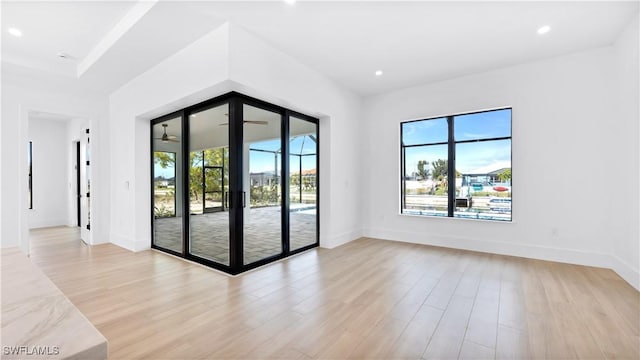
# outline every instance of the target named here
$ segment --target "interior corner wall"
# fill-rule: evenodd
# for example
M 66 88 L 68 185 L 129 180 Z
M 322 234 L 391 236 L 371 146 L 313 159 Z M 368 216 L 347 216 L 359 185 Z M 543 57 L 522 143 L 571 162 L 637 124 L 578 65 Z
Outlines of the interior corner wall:
M 27 166 L 28 122 L 28 110 L 34 110 L 69 115 L 76 115 L 90 119 L 91 127 L 95 132 L 93 147 L 94 164 L 93 173 L 92 213 L 95 219 L 92 228 L 94 243 L 108 242 L 109 237 L 107 225 L 109 223 L 108 180 L 105 176 L 108 172 L 108 150 L 104 148 L 108 134 L 100 129 L 107 116 L 107 104 L 105 98 L 76 89 L 66 81 L 56 76 L 45 75 L 18 67 L 6 65 L 2 63 L 2 157 L 1 162 L 4 169 L 2 173 L 2 225 L 1 244 L 2 248 L 20 246 L 23 252 L 29 253 L 28 236 L 29 236 L 27 196 L 28 171 Z
M 33 208 L 29 210 L 29 228 L 36 228 L 58 226 L 63 226 L 67 224 L 67 214 L 61 209 L 67 209 L 69 201 L 67 189 L 67 170 L 70 165 L 68 161 L 68 153 L 71 149 L 70 143 L 67 147 L 67 121 L 60 121 L 32 118 L 29 121 L 29 141 L 32 141 L 32 158 L 33 178 L 32 182 Z
M 350 91 L 341 87 L 324 75 L 302 64 L 290 56 L 272 47 L 257 37 L 242 28 L 230 25 L 230 78 L 234 83 L 238 91 L 287 108 L 320 118 L 320 245 L 329 248 L 337 246 L 362 236 L 362 159 L 364 155 L 362 149 L 361 98 Z
M 151 119 L 233 90 L 311 115 L 320 116 L 321 186 L 321 246 L 333 247 L 361 236 L 360 182 L 359 155 L 360 138 L 359 133 L 360 98 L 341 88 L 324 76 L 302 65 L 290 57 L 272 48 L 246 32 L 229 24 L 225 24 L 131 81 L 110 96 L 111 168 L 111 201 L 112 205 L 111 224 L 112 242 L 134 251 L 149 248 L 151 239 L 150 177 L 149 136 Z
M 640 125 L 640 63 L 639 59 L 640 45 L 640 35 L 639 16 L 636 14 L 635 20 L 630 23 L 623 32 L 613 47 L 615 59 L 616 79 L 615 93 L 617 114 L 608 123 L 615 135 L 616 141 L 610 144 L 611 163 L 614 164 L 614 178 L 606 181 L 613 183 L 618 191 L 616 195 L 609 198 L 611 211 L 607 213 L 608 217 L 608 230 L 605 238 L 614 244 L 614 270 L 634 286 L 640 290 L 640 212 L 639 208 L 640 200 Z
M 365 235 L 371 237 L 605 267 L 612 267 L 612 232 L 617 231 L 609 221 L 609 213 L 619 216 L 626 211 L 635 212 L 636 220 L 632 222 L 622 221 L 617 225 L 627 228 L 637 225 L 637 199 L 625 196 L 637 191 L 638 181 L 629 185 L 637 189 L 619 188 L 619 166 L 628 166 L 637 173 L 637 155 L 628 155 L 620 150 L 620 133 L 630 132 L 635 137 L 637 154 L 637 118 L 615 119 L 615 66 L 612 46 L 592 50 L 407 89 L 365 99 L 366 126 L 363 135 L 366 140 L 365 176 L 368 183 L 365 193 Z M 513 219 L 512 223 L 399 215 L 400 193 L 400 149 L 399 129 L 400 121 L 488 109 L 497 107 L 512 107 Z M 619 205 L 625 202 L 635 202 L 636 210 Z
M 129 82 L 110 95 L 110 113 L 109 132 L 111 139 L 111 218 L 111 242 L 127 249 L 137 251 L 149 248 L 151 244 L 150 163 L 150 120 L 197 103 L 228 91 L 228 30 L 225 24 L 191 44 Z

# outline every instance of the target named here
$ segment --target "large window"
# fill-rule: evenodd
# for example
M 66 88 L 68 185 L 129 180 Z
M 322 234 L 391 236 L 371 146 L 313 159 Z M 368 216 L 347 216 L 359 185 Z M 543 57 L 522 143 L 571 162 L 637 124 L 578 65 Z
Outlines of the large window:
M 505 221 L 512 221 L 511 137 L 511 108 L 494 110 L 405 122 L 401 123 L 401 214 L 435 216 Z

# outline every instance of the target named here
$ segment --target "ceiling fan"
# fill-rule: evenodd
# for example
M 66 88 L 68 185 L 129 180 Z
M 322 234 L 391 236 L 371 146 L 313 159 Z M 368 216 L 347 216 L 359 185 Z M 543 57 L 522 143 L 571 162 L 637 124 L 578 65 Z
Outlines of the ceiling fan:
M 161 140 L 163 142 L 179 142 L 179 140 L 177 140 L 177 136 L 173 135 L 168 135 L 166 131 L 167 131 L 167 124 L 162 124 L 164 131 L 162 137 L 158 138 L 153 138 L 157 140 Z
M 264 125 L 268 125 L 268 121 L 258 120 L 243 120 L 243 123 L 253 124 Z M 229 124 L 228 121 L 227 123 L 222 123 L 218 125 L 222 126 L 225 126 Z M 228 114 L 223 114 L 226 116 L 228 116 Z

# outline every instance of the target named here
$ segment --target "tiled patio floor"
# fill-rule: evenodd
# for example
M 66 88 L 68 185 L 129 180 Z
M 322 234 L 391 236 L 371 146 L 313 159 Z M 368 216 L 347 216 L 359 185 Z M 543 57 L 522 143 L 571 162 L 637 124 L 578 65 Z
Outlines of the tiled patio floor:
M 244 238 L 244 263 L 248 264 L 281 252 L 281 214 L 280 207 L 264 207 L 250 209 L 249 224 L 245 223 Z M 191 215 L 190 224 L 190 247 L 193 254 L 202 257 L 227 265 L 229 264 L 229 212 L 217 212 L 198 215 Z M 314 243 L 316 239 L 316 218 L 315 209 L 296 211 L 290 212 L 290 241 L 292 250 Z M 155 220 L 155 244 L 161 247 L 181 252 L 182 218 L 178 217 L 171 218 L 160 218 Z

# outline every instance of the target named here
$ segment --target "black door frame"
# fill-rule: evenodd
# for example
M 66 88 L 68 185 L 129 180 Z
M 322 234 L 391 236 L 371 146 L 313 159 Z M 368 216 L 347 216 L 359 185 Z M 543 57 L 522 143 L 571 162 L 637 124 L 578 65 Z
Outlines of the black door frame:
M 224 185 L 225 187 L 224 178 L 224 166 L 216 166 L 204 165 L 204 160 L 203 162 L 202 168 L 203 178 L 203 213 L 208 213 L 215 212 L 224 211 Z M 207 177 L 207 170 L 220 170 L 220 177 L 221 191 L 207 191 L 206 181 Z M 220 199 L 221 203 L 220 207 L 206 207 L 206 193 L 220 193 Z
M 80 141 L 75 141 L 76 155 L 76 162 L 75 166 L 76 174 L 76 203 L 77 223 L 77 227 L 81 227 L 81 182 L 80 169 L 81 165 L 80 162 L 80 156 L 81 150 Z
M 152 242 L 151 247 L 232 274 L 237 274 L 298 253 L 319 246 L 320 222 L 320 168 L 319 119 L 235 92 L 230 92 L 157 118 L 152 120 L 150 128 L 151 201 L 151 228 Z M 190 115 L 226 104 L 229 106 L 229 205 L 229 266 L 192 254 L 189 248 L 189 165 L 189 143 L 190 139 L 189 124 Z M 243 220 L 243 124 L 243 104 L 280 114 L 281 120 L 281 189 L 282 202 L 281 200 L 282 249 L 280 253 L 249 264 L 243 264 L 244 225 Z M 183 198 L 182 205 L 182 252 L 177 252 L 158 246 L 154 243 L 153 176 L 154 161 L 153 156 L 153 125 L 177 118 L 181 118 L 182 172 L 182 188 L 180 192 Z M 316 242 L 291 251 L 289 241 L 289 141 L 290 137 L 289 124 L 291 116 L 316 124 L 316 198 Z

